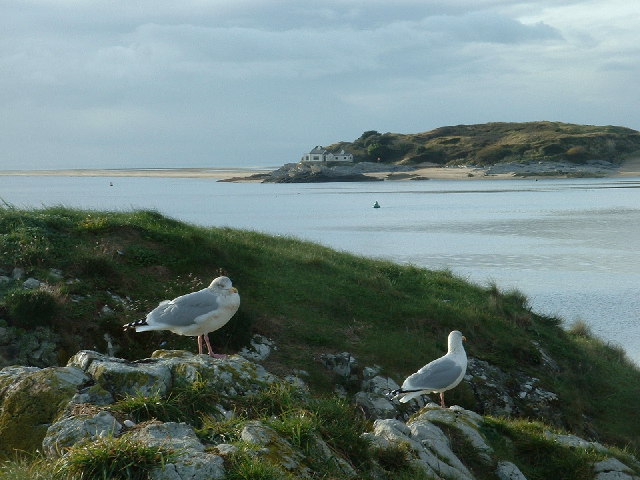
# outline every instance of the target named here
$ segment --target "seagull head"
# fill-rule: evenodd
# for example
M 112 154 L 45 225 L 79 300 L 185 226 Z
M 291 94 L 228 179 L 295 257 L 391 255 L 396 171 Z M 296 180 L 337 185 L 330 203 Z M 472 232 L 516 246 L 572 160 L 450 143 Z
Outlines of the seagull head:
M 209 288 L 224 291 L 228 291 L 232 293 L 237 293 L 237 289 L 232 286 L 232 282 L 227 276 L 221 276 L 214 279 L 209 286 Z
M 455 330 L 449 333 L 448 340 L 448 350 L 449 352 L 461 349 L 464 349 L 463 345 L 463 341 L 466 341 L 466 337 L 458 330 Z

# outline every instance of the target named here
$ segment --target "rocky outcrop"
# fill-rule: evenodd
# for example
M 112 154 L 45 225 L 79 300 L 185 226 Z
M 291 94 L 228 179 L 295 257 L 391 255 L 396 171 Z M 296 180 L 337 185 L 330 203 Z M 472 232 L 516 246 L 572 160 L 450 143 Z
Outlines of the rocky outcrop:
M 369 162 L 361 162 L 350 165 L 341 165 L 331 166 L 301 163 L 296 163 L 286 164 L 278 169 L 271 172 L 262 179 L 263 183 L 307 183 L 330 182 L 375 181 L 380 181 L 380 178 L 365 175 L 366 173 L 385 172 L 410 172 L 414 170 L 411 166 L 381 164 Z
M 39 451 L 53 462 L 62 462 L 77 449 L 113 439 L 125 439 L 129 444 L 163 449 L 165 456 L 162 463 L 149 467 L 147 477 L 157 480 L 184 480 L 225 479 L 242 463 L 257 461 L 293 478 L 317 478 L 330 472 L 333 479 L 396 478 L 393 467 L 423 473 L 425 478 L 470 480 L 490 476 L 497 478 L 526 480 L 527 464 L 501 455 L 495 447 L 496 430 L 481 414 L 456 406 L 445 409 L 423 400 L 401 405 L 388 397 L 388 392 L 397 387 L 397 382 L 383 375 L 379 366 L 359 368 L 357 360 L 347 352 L 324 356 L 320 361 L 336 373 L 336 380 L 359 391 L 345 400 L 354 403 L 373 420 L 373 427 L 355 433 L 368 442 L 369 455 L 357 462 L 328 444 L 334 434 L 306 428 L 314 415 L 304 406 L 311 396 L 303 383 L 304 372 L 297 372 L 286 379 L 278 378 L 253 361 L 238 355 L 217 359 L 181 351 L 158 350 L 148 359 L 128 361 L 91 351 L 77 352 L 65 367 L 6 367 L 0 371 L 0 443 L 2 455 L 9 456 L 16 450 Z M 141 422 L 116 406 L 122 398 L 166 399 L 182 389 L 196 384 L 209 392 L 206 421 L 215 426 L 216 432 L 178 420 L 154 420 Z M 593 451 L 593 479 L 639 479 L 640 465 L 635 459 L 615 454 L 603 445 L 548 428 L 540 439 L 560 451 Z M 250 418 L 234 412 L 234 402 L 247 408 L 245 399 L 283 384 L 292 385 L 300 408 L 296 415 L 285 409 L 282 413 Z M 244 355 L 264 359 L 274 344 L 264 337 L 256 337 Z M 486 380 L 496 375 L 487 363 L 475 362 L 471 369 L 477 375 L 484 368 L 488 373 Z M 528 379 L 520 391 L 530 395 L 540 386 Z M 281 428 L 293 419 L 300 422 L 286 435 Z M 505 438 L 497 444 L 513 444 L 514 440 Z M 550 392 L 541 391 L 535 394 L 547 398 Z M 271 393 L 264 398 L 275 402 Z
M 509 162 L 497 163 L 485 169 L 484 175 L 488 176 L 502 174 L 511 174 L 515 176 L 579 176 L 590 177 L 607 176 L 612 174 L 620 167 L 612 162 L 601 160 L 591 160 L 584 163 L 576 163 L 568 161 L 557 161 L 553 162 L 545 161 L 520 163 L 518 162 Z

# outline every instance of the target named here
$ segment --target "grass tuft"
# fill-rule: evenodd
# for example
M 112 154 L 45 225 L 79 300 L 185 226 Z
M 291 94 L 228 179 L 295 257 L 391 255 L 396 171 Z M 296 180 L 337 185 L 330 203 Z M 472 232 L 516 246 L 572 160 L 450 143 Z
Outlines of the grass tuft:
M 149 471 L 155 468 L 160 467 L 174 458 L 174 453 L 162 447 L 152 447 L 141 444 L 124 436 L 119 438 L 107 437 L 86 445 L 72 447 L 66 455 L 62 457 L 57 466 L 59 474 L 72 477 L 76 476 L 84 480 L 147 480 L 149 476 Z

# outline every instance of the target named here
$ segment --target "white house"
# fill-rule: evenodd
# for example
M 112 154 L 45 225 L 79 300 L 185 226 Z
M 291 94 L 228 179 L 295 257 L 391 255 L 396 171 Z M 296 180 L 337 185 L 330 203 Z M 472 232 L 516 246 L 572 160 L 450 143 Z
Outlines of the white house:
M 301 163 L 315 163 L 338 162 L 353 162 L 353 155 L 342 150 L 338 153 L 334 154 L 325 149 L 321 146 L 316 146 L 308 153 L 302 156 Z

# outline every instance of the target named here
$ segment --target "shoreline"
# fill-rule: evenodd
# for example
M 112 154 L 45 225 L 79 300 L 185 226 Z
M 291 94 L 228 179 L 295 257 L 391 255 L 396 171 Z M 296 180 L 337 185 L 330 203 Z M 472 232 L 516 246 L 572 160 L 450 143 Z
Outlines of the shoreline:
M 0 176 L 42 176 L 95 177 L 145 177 L 188 178 L 207 178 L 235 182 L 260 182 L 263 178 L 251 178 L 274 171 L 277 167 L 263 167 L 254 166 L 250 167 L 181 168 L 141 168 L 119 169 L 73 169 L 21 170 L 0 170 Z M 539 179 L 566 178 L 566 175 L 549 176 L 532 174 L 525 176 L 516 175 L 512 172 L 486 175 L 485 169 L 478 167 L 448 167 L 424 166 L 406 174 L 387 172 L 366 173 L 365 175 L 391 181 L 408 181 L 417 176 L 424 179 L 451 180 Z M 605 178 L 634 177 L 640 176 L 640 157 L 630 159 L 609 174 L 599 175 Z

